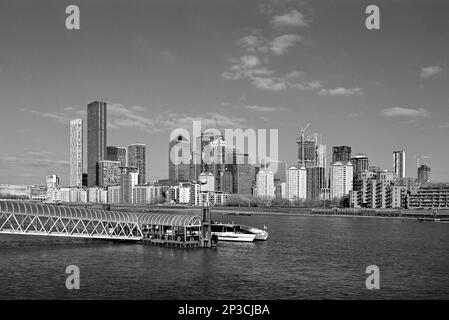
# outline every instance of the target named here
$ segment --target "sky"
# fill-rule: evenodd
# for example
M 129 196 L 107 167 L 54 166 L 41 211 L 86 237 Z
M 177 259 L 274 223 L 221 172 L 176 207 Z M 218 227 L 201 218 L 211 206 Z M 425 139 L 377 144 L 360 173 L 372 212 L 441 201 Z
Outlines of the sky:
M 405 149 L 407 159 L 407 176 L 416 177 L 416 155 L 427 156 L 426 162 L 432 166 L 432 181 L 449 182 L 449 18 L 449 2 L 442 0 L 419 1 L 379 0 L 364 1 L 358 0 L 271 1 L 265 0 L 148 0 L 43 1 L 1 0 L 0 9 L 0 184 L 43 184 L 47 174 L 58 174 L 65 185 L 69 183 L 69 120 L 78 118 L 85 119 L 87 104 L 96 100 L 108 101 L 108 145 L 147 144 L 147 179 L 163 179 L 168 177 L 168 146 L 170 133 L 178 127 L 192 131 L 192 120 L 201 120 L 203 127 L 236 128 L 279 129 L 279 158 L 293 165 L 297 160 L 297 139 L 300 128 L 310 122 L 309 133 L 319 132 L 328 148 L 328 159 L 333 145 L 350 145 L 354 153 L 366 153 L 372 165 L 392 170 L 392 151 Z M 72 3 L 80 7 L 80 30 L 65 29 L 66 7 Z M 367 30 L 365 9 L 370 3 L 380 7 L 380 30 Z

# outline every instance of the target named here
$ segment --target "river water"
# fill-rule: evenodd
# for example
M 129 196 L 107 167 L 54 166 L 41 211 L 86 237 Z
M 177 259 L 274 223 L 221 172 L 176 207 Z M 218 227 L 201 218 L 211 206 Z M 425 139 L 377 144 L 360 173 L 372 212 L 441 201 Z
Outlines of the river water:
M 236 299 L 449 299 L 449 224 L 420 223 L 411 220 L 376 218 L 293 216 L 254 216 L 248 217 L 226 216 L 215 214 L 214 220 L 231 221 L 259 227 L 266 225 L 270 234 L 269 241 L 252 243 L 220 243 L 216 249 L 171 249 L 131 243 L 24 236 L 0 235 L 0 299 Z M 65 287 L 66 277 L 65 270 L 68 265 L 77 265 L 80 270 L 80 290 L 70 291 Z M 368 265 L 377 265 L 380 270 L 380 290 L 366 290 L 365 281 L 368 276 L 365 272 Z

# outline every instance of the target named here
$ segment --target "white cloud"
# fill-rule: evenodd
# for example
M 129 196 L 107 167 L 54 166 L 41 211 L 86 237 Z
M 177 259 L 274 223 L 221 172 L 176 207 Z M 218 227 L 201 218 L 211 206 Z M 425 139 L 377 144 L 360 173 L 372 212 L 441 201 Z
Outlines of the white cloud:
M 253 68 L 259 65 L 260 63 L 260 62 L 257 56 L 251 55 L 246 55 L 248 56 L 243 56 L 240 58 L 241 62 L 241 67 L 245 69 Z
M 268 78 L 254 77 L 250 79 L 252 83 L 256 88 L 267 90 L 276 91 L 280 91 L 284 90 L 288 88 L 287 83 L 283 78 L 273 77 L 275 78 Z
M 319 91 L 318 94 L 324 96 L 345 96 L 362 95 L 363 93 L 363 89 L 359 88 L 349 88 L 337 87 L 339 88 L 331 89 L 326 89 L 324 88 Z
M 286 52 L 288 48 L 294 46 L 295 42 L 299 42 L 302 38 L 298 35 L 292 34 L 286 34 L 288 35 L 284 35 L 274 38 L 273 40 L 270 44 L 270 50 L 273 54 L 278 55 L 282 55 Z
M 321 87 L 322 85 L 320 81 L 299 82 L 293 81 L 285 76 L 283 77 L 268 77 L 264 78 L 260 77 L 255 77 L 251 78 L 252 83 L 256 88 L 261 89 L 273 91 L 280 91 L 288 89 L 309 90 L 313 90 Z
M 417 109 L 407 108 L 398 107 L 395 107 L 391 108 L 383 109 L 382 114 L 387 117 L 399 117 L 416 118 L 430 117 L 430 113 L 428 110 L 421 108 Z
M 442 68 L 436 65 L 435 66 L 431 66 L 422 68 L 421 71 L 420 77 L 424 79 L 430 78 L 434 77 L 442 72 Z
M 44 168 L 59 167 L 69 167 L 69 161 L 65 160 L 57 160 L 44 157 L 43 153 L 35 152 L 28 152 L 17 156 L 0 156 L 0 164 L 7 165 L 7 166 L 12 165 L 20 165 L 24 167 L 40 167 Z M 36 156 L 37 153 L 40 156 Z
M 232 117 L 219 113 L 209 112 L 199 116 L 188 114 L 183 114 L 173 113 L 169 111 L 161 113 L 154 117 L 150 117 L 142 112 L 134 110 L 133 107 L 129 108 L 119 104 L 108 104 L 109 123 L 113 126 L 112 129 L 127 128 L 135 128 L 149 133 L 160 132 L 180 128 L 191 129 L 194 120 L 200 120 L 203 127 L 215 127 L 217 122 L 220 127 L 232 128 L 245 126 L 246 120 L 239 117 Z M 145 110 L 147 109 L 142 107 L 138 110 Z
M 222 77 L 226 79 L 239 79 L 243 77 L 247 77 L 250 78 L 256 76 L 269 75 L 274 72 L 266 67 L 258 67 L 261 63 L 259 57 L 252 55 L 246 55 L 248 56 L 243 56 L 239 59 L 231 59 L 231 62 L 236 63 L 231 67 L 231 71 L 223 72 Z
M 252 105 L 246 105 L 244 107 L 253 111 L 262 112 L 274 112 L 283 110 L 283 108 L 277 107 L 264 106 Z
M 41 115 L 44 117 L 50 118 L 65 123 L 69 122 L 71 119 L 61 114 L 57 113 L 42 113 Z
M 258 37 L 253 35 L 249 35 L 242 38 L 238 41 L 238 44 L 244 48 L 246 48 L 248 51 L 253 52 L 257 49 L 256 48 L 260 46 L 261 42 L 261 41 Z
M 222 103 L 221 102 L 221 106 L 231 107 L 235 108 L 246 109 L 253 111 L 260 112 L 274 112 L 286 110 L 284 107 L 272 106 L 251 105 L 245 104 L 234 104 L 236 105 L 226 102 Z
M 252 35 L 243 37 L 237 43 L 248 52 L 252 54 L 258 53 L 265 54 L 284 55 L 287 51 L 287 49 L 295 45 L 295 43 L 299 42 L 303 39 L 300 35 L 294 34 L 286 34 L 275 37 L 271 41 L 261 37 L 257 37 Z
M 157 131 L 156 127 L 156 123 L 155 119 L 147 117 L 141 113 L 146 109 L 139 106 L 136 109 L 136 106 L 130 107 L 126 107 L 120 104 L 108 104 L 108 124 L 111 129 L 122 128 L 136 128 L 143 131 L 150 133 Z
M 304 76 L 305 74 L 304 72 L 294 71 L 290 72 L 290 73 L 285 75 L 285 78 L 290 79 L 297 78 L 301 76 Z
M 294 9 L 289 12 L 282 15 L 278 15 L 273 17 L 271 21 L 272 24 L 277 27 L 308 27 L 308 24 L 303 14 L 295 9 Z
M 302 40 L 302 36 L 295 34 L 283 34 L 269 40 L 259 35 L 247 35 L 238 40 L 237 44 L 243 48 L 248 55 L 244 55 L 238 59 L 231 59 L 232 66 L 229 70 L 222 73 L 222 77 L 229 80 L 243 79 L 248 79 L 253 86 L 259 89 L 273 91 L 281 91 L 289 89 L 310 90 L 321 88 L 323 84 L 319 81 L 305 81 L 305 72 L 294 71 L 284 75 L 280 75 L 269 67 L 269 60 L 274 56 L 279 56 L 283 55 L 296 44 Z M 271 22 L 277 26 L 306 26 L 304 15 L 295 9 L 288 13 L 283 15 L 275 16 Z
M 259 89 L 274 91 L 280 91 L 288 89 L 297 89 L 304 90 L 317 89 L 322 87 L 322 83 L 316 80 L 307 82 L 298 81 L 305 77 L 305 72 L 294 71 L 282 76 L 275 76 L 275 71 L 263 66 L 260 59 L 253 55 L 248 56 L 244 56 L 239 59 L 232 59 L 231 61 L 235 63 L 231 68 L 231 71 L 223 72 L 222 77 L 229 80 L 232 80 L 244 78 L 249 79 L 254 86 Z
M 132 110 L 141 112 L 145 111 L 145 108 L 141 106 L 132 106 L 131 108 Z
M 295 88 L 303 90 L 312 90 L 321 88 L 323 85 L 321 81 L 320 81 L 315 80 L 304 83 L 289 83 L 289 85 L 291 88 Z

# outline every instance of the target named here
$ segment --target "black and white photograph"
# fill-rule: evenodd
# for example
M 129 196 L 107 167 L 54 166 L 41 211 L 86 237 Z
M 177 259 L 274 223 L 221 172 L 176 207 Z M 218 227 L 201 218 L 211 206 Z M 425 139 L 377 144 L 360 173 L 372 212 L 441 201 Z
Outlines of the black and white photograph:
M 152 304 L 152 308 L 181 319 L 280 317 L 273 301 L 338 300 L 448 300 L 449 290 L 449 2 L 444 0 L 129 0 L 0 0 L 0 300 L 118 300 L 173 301 L 172 305 Z

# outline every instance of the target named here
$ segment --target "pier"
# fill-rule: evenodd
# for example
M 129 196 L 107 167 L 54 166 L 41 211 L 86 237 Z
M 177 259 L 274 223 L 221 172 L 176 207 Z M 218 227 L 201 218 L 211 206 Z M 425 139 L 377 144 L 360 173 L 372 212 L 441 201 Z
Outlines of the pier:
M 155 214 L 143 214 L 139 215 L 139 223 L 142 228 L 144 242 L 160 246 L 187 248 L 206 247 L 211 247 L 216 244 L 208 231 L 210 222 L 210 212 L 208 208 L 203 208 L 203 220 L 200 216 L 192 215 Z
M 211 236 L 210 225 L 210 208 L 202 208 L 203 216 L 193 215 L 159 214 L 98 210 L 39 204 L 28 202 L 0 201 L 0 234 L 13 234 L 43 236 L 49 236 L 94 239 L 130 241 L 169 247 L 190 248 L 209 248 L 217 244 Z

